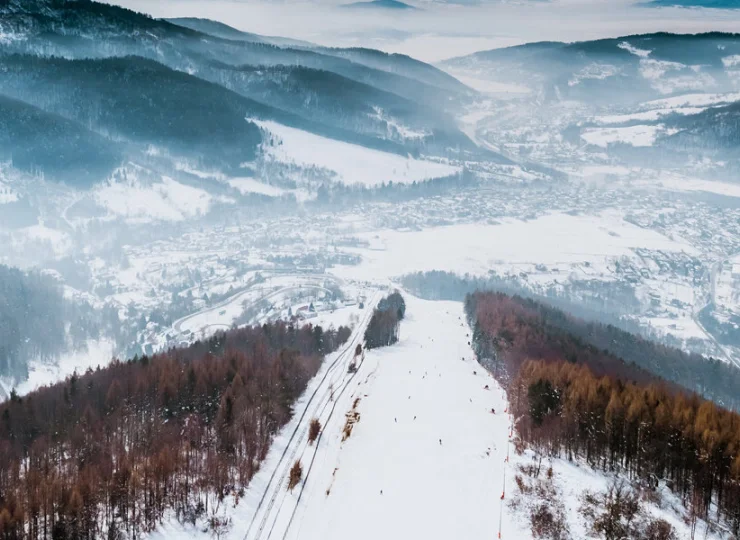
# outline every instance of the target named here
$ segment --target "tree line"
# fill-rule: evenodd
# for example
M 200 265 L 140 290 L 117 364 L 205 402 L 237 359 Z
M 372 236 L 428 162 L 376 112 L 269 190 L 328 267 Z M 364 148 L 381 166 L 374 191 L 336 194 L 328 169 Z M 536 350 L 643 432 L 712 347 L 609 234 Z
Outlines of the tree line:
M 401 294 L 397 290 L 380 301 L 374 311 L 364 335 L 367 349 L 377 348 L 394 344 L 398 341 L 400 326 L 400 321 L 404 318 L 406 309 L 405 302 Z
M 740 369 L 716 359 L 707 359 L 698 354 L 685 352 L 650 340 L 619 328 L 613 324 L 586 321 L 556 308 L 535 300 L 489 292 L 469 294 L 465 299 L 474 334 L 482 332 L 486 327 L 499 329 L 501 335 L 475 340 L 483 357 L 492 358 L 492 346 L 502 343 L 518 352 L 509 356 L 536 358 L 543 353 L 542 347 L 548 348 L 557 343 L 556 354 L 567 350 L 567 359 L 587 362 L 598 375 L 605 374 L 607 368 L 615 375 L 640 382 L 648 382 L 657 376 L 695 392 L 725 407 L 736 410 L 740 409 Z M 618 373 L 613 371 L 621 364 Z
M 0 537 L 7 539 L 48 539 L 137 538 L 154 527 L 171 511 L 181 520 L 193 522 L 214 512 L 228 495 L 239 497 L 265 457 L 275 432 L 292 416 L 292 406 L 320 365 L 324 354 L 336 349 L 351 333 L 348 328 L 297 327 L 279 322 L 268 325 L 231 330 L 185 348 L 174 348 L 157 355 L 113 362 L 109 367 L 70 376 L 66 381 L 38 390 L 21 399 L 15 395 L 0 407 Z
M 740 531 L 740 416 L 611 353 L 589 344 L 579 337 L 553 326 L 547 316 L 548 310 L 538 311 L 532 302 L 495 293 L 479 293 L 466 298 L 466 312 L 473 328 L 473 346 L 480 358 L 489 358 L 491 370 L 507 388 L 520 439 L 546 455 L 585 459 L 591 466 L 611 471 L 620 471 L 650 487 L 655 487 L 660 480 L 666 482 L 696 515 L 709 519 L 711 511 L 737 535 Z M 651 344 L 644 344 L 643 353 L 649 354 Z

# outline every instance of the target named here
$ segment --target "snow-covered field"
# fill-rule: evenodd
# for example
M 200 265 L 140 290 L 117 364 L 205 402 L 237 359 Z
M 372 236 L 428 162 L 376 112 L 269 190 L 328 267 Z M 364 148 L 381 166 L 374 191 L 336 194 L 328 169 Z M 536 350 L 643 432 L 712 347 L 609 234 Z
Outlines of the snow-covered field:
M 371 187 L 390 182 L 405 184 L 458 173 L 461 168 L 444 163 L 396 155 L 323 137 L 273 122 L 254 120 L 256 124 L 273 135 L 277 140 L 275 144 L 263 145 L 263 151 L 266 159 L 308 168 L 315 167 L 333 172 L 337 182 L 349 185 L 362 185 Z
M 0 204 L 4 204 L 18 201 L 18 195 L 13 190 L 10 186 L 0 181 Z
M 609 212 L 594 216 L 576 216 L 564 214 L 548 214 L 529 221 L 505 219 L 496 224 L 461 224 L 407 232 L 392 230 L 371 232 L 360 236 L 370 242 L 370 249 L 356 249 L 363 259 L 358 267 L 336 267 L 331 271 L 339 276 L 370 280 L 379 277 L 393 277 L 417 271 L 442 270 L 463 274 L 486 275 L 492 269 L 511 269 L 523 264 L 527 265 L 544 264 L 550 266 L 563 265 L 564 270 L 574 265 L 588 262 L 589 273 L 600 271 L 607 274 L 606 266 L 610 259 L 631 254 L 634 248 L 657 249 L 676 252 L 696 253 L 694 247 L 677 240 L 672 240 L 653 230 L 640 228 L 621 219 L 619 215 Z
M 110 212 L 113 216 L 125 218 L 133 222 L 155 219 L 166 221 L 179 221 L 207 213 L 213 198 L 204 190 L 185 185 L 165 176 L 161 182 L 146 184 L 133 181 L 125 183 L 119 182 L 111 182 L 102 186 L 95 191 L 95 201 Z
M 39 251 L 45 251 L 47 255 L 52 254 L 56 256 L 62 256 L 68 253 L 71 249 L 73 245 L 72 240 L 68 234 L 57 229 L 46 226 L 43 222 L 38 224 L 16 230 L 12 235 L 13 243 L 15 248 L 25 250 L 26 252 Z
M 278 197 L 287 192 L 280 188 L 263 183 L 251 178 L 233 178 L 228 180 L 228 184 L 239 191 L 242 195 L 255 194 L 273 197 Z
M 723 195 L 729 197 L 740 198 L 740 184 L 727 182 L 713 181 L 688 177 L 668 172 L 666 172 L 658 178 L 658 186 L 664 189 L 688 192 L 702 192 Z
M 626 127 L 592 128 L 583 131 L 581 138 L 589 144 L 605 148 L 612 144 L 621 143 L 639 147 L 652 146 L 657 136 L 664 132 L 670 134 L 670 130 L 665 130 L 663 126 L 657 125 L 637 125 Z

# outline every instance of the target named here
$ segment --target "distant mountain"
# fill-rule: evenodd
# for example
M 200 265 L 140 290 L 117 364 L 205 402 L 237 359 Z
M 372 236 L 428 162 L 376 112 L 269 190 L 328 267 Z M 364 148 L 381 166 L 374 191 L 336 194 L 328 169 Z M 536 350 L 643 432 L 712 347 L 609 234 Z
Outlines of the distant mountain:
M 402 54 L 393 54 L 366 48 L 315 48 L 317 52 L 345 59 L 375 69 L 415 79 L 433 87 L 449 91 L 453 96 L 463 94 L 470 93 L 471 89 L 449 74 L 431 65 Z
M 314 47 L 312 43 L 305 41 L 273 36 L 265 36 L 242 31 L 220 22 L 201 18 L 170 18 L 165 20 L 179 26 L 191 29 L 196 31 L 225 39 L 269 44 L 281 47 Z
M 0 161 L 10 161 L 16 169 L 33 174 L 42 174 L 47 177 L 63 181 L 77 187 L 86 187 L 99 181 L 109 175 L 122 159 L 120 148 L 112 141 L 86 128 L 80 124 L 17 100 L 0 95 Z
M 659 141 L 661 146 L 681 150 L 689 150 L 695 152 L 715 153 L 725 158 L 740 158 L 740 101 L 723 107 L 710 108 L 695 115 L 677 116 L 667 119 L 662 123 L 678 132 L 663 138 Z
M 475 93 L 437 68 L 402 55 L 390 55 L 367 49 L 331 49 L 309 46 L 303 43 L 245 33 L 218 22 L 196 19 L 157 20 L 124 8 L 93 2 L 67 2 L 59 0 L 12 0 L 0 8 L 4 36 L 0 52 L 24 54 L 28 58 L 39 55 L 85 60 L 135 56 L 146 58 L 196 79 L 208 81 L 250 100 L 245 107 L 251 111 L 261 109 L 272 119 L 315 133 L 377 148 L 392 148 L 398 152 L 424 152 L 446 155 L 451 148 L 474 152 L 478 149 L 457 127 L 448 113 L 459 110 Z M 23 100 L 47 110 L 36 98 L 10 93 Z M 223 156 L 230 144 L 224 144 L 216 154 Z M 156 92 L 168 93 L 167 87 L 161 86 Z M 43 95 L 43 88 L 35 87 Z
M 0 69 L 4 72 L 0 82 L 0 92 L 86 126 L 112 140 L 162 148 L 177 154 L 183 154 L 222 166 L 233 167 L 254 158 L 261 136 L 258 128 L 246 120 L 247 117 L 280 117 L 271 108 L 243 97 L 219 86 L 139 57 L 81 60 L 12 55 L 0 58 Z
M 486 80 L 514 82 L 531 88 L 547 99 L 556 100 L 569 99 L 612 104 L 636 102 L 664 96 L 677 91 L 707 91 L 718 92 L 734 90 L 738 85 L 740 69 L 740 34 L 713 33 L 691 35 L 658 33 L 572 43 L 542 42 L 481 52 L 443 62 L 441 66 L 454 74 L 464 75 Z
M 344 8 L 357 9 L 399 10 L 416 10 L 417 8 L 406 3 L 395 0 L 370 0 L 372 1 L 358 2 L 340 5 Z

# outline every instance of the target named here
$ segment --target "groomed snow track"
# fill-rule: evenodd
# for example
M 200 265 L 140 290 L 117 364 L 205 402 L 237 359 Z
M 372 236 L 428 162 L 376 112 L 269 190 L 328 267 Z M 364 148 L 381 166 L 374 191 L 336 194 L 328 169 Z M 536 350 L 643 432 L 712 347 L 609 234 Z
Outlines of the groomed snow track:
M 357 344 L 362 342 L 366 328 L 380 295 L 377 291 L 367 304 L 365 315 L 352 334 L 347 344 L 334 359 L 302 408 L 298 421 L 290 434 L 288 441 L 272 471 L 268 482 L 262 493 L 243 539 L 248 540 L 266 540 L 272 538 L 285 538 L 291 525 L 321 440 L 321 433 L 314 445 L 308 445 L 308 431 L 311 420 L 318 417 L 324 426 L 332 418 L 338 399 L 356 376 L 358 370 L 350 374 L 348 368 L 353 358 Z M 302 461 L 308 452 L 311 464 L 306 468 L 303 480 L 300 484 L 297 498 L 287 491 L 287 479 L 290 469 L 297 458 Z

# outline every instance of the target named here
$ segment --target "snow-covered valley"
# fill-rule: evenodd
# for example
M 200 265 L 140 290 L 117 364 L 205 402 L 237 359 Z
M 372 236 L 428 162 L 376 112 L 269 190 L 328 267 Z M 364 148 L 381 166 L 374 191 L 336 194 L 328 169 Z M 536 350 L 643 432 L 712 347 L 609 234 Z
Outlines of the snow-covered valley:
M 0 3 L 0 462 L 0 536 L 9 540 L 185 540 L 347 539 L 734 540 L 740 530 L 740 371 L 740 34 L 683 32 L 732 27 L 733 10 L 649 5 L 587 6 L 582 3 L 476 5 L 382 0 L 344 5 L 217 2 L 205 14 L 199 2 L 86 1 L 10 0 Z M 575 34 L 551 14 L 584 17 L 608 21 Z M 278 37 L 307 6 L 314 10 L 295 35 Z M 422 52 L 435 65 L 398 53 L 443 44 L 440 50 Z M 526 8 L 528 24 L 502 24 Z

